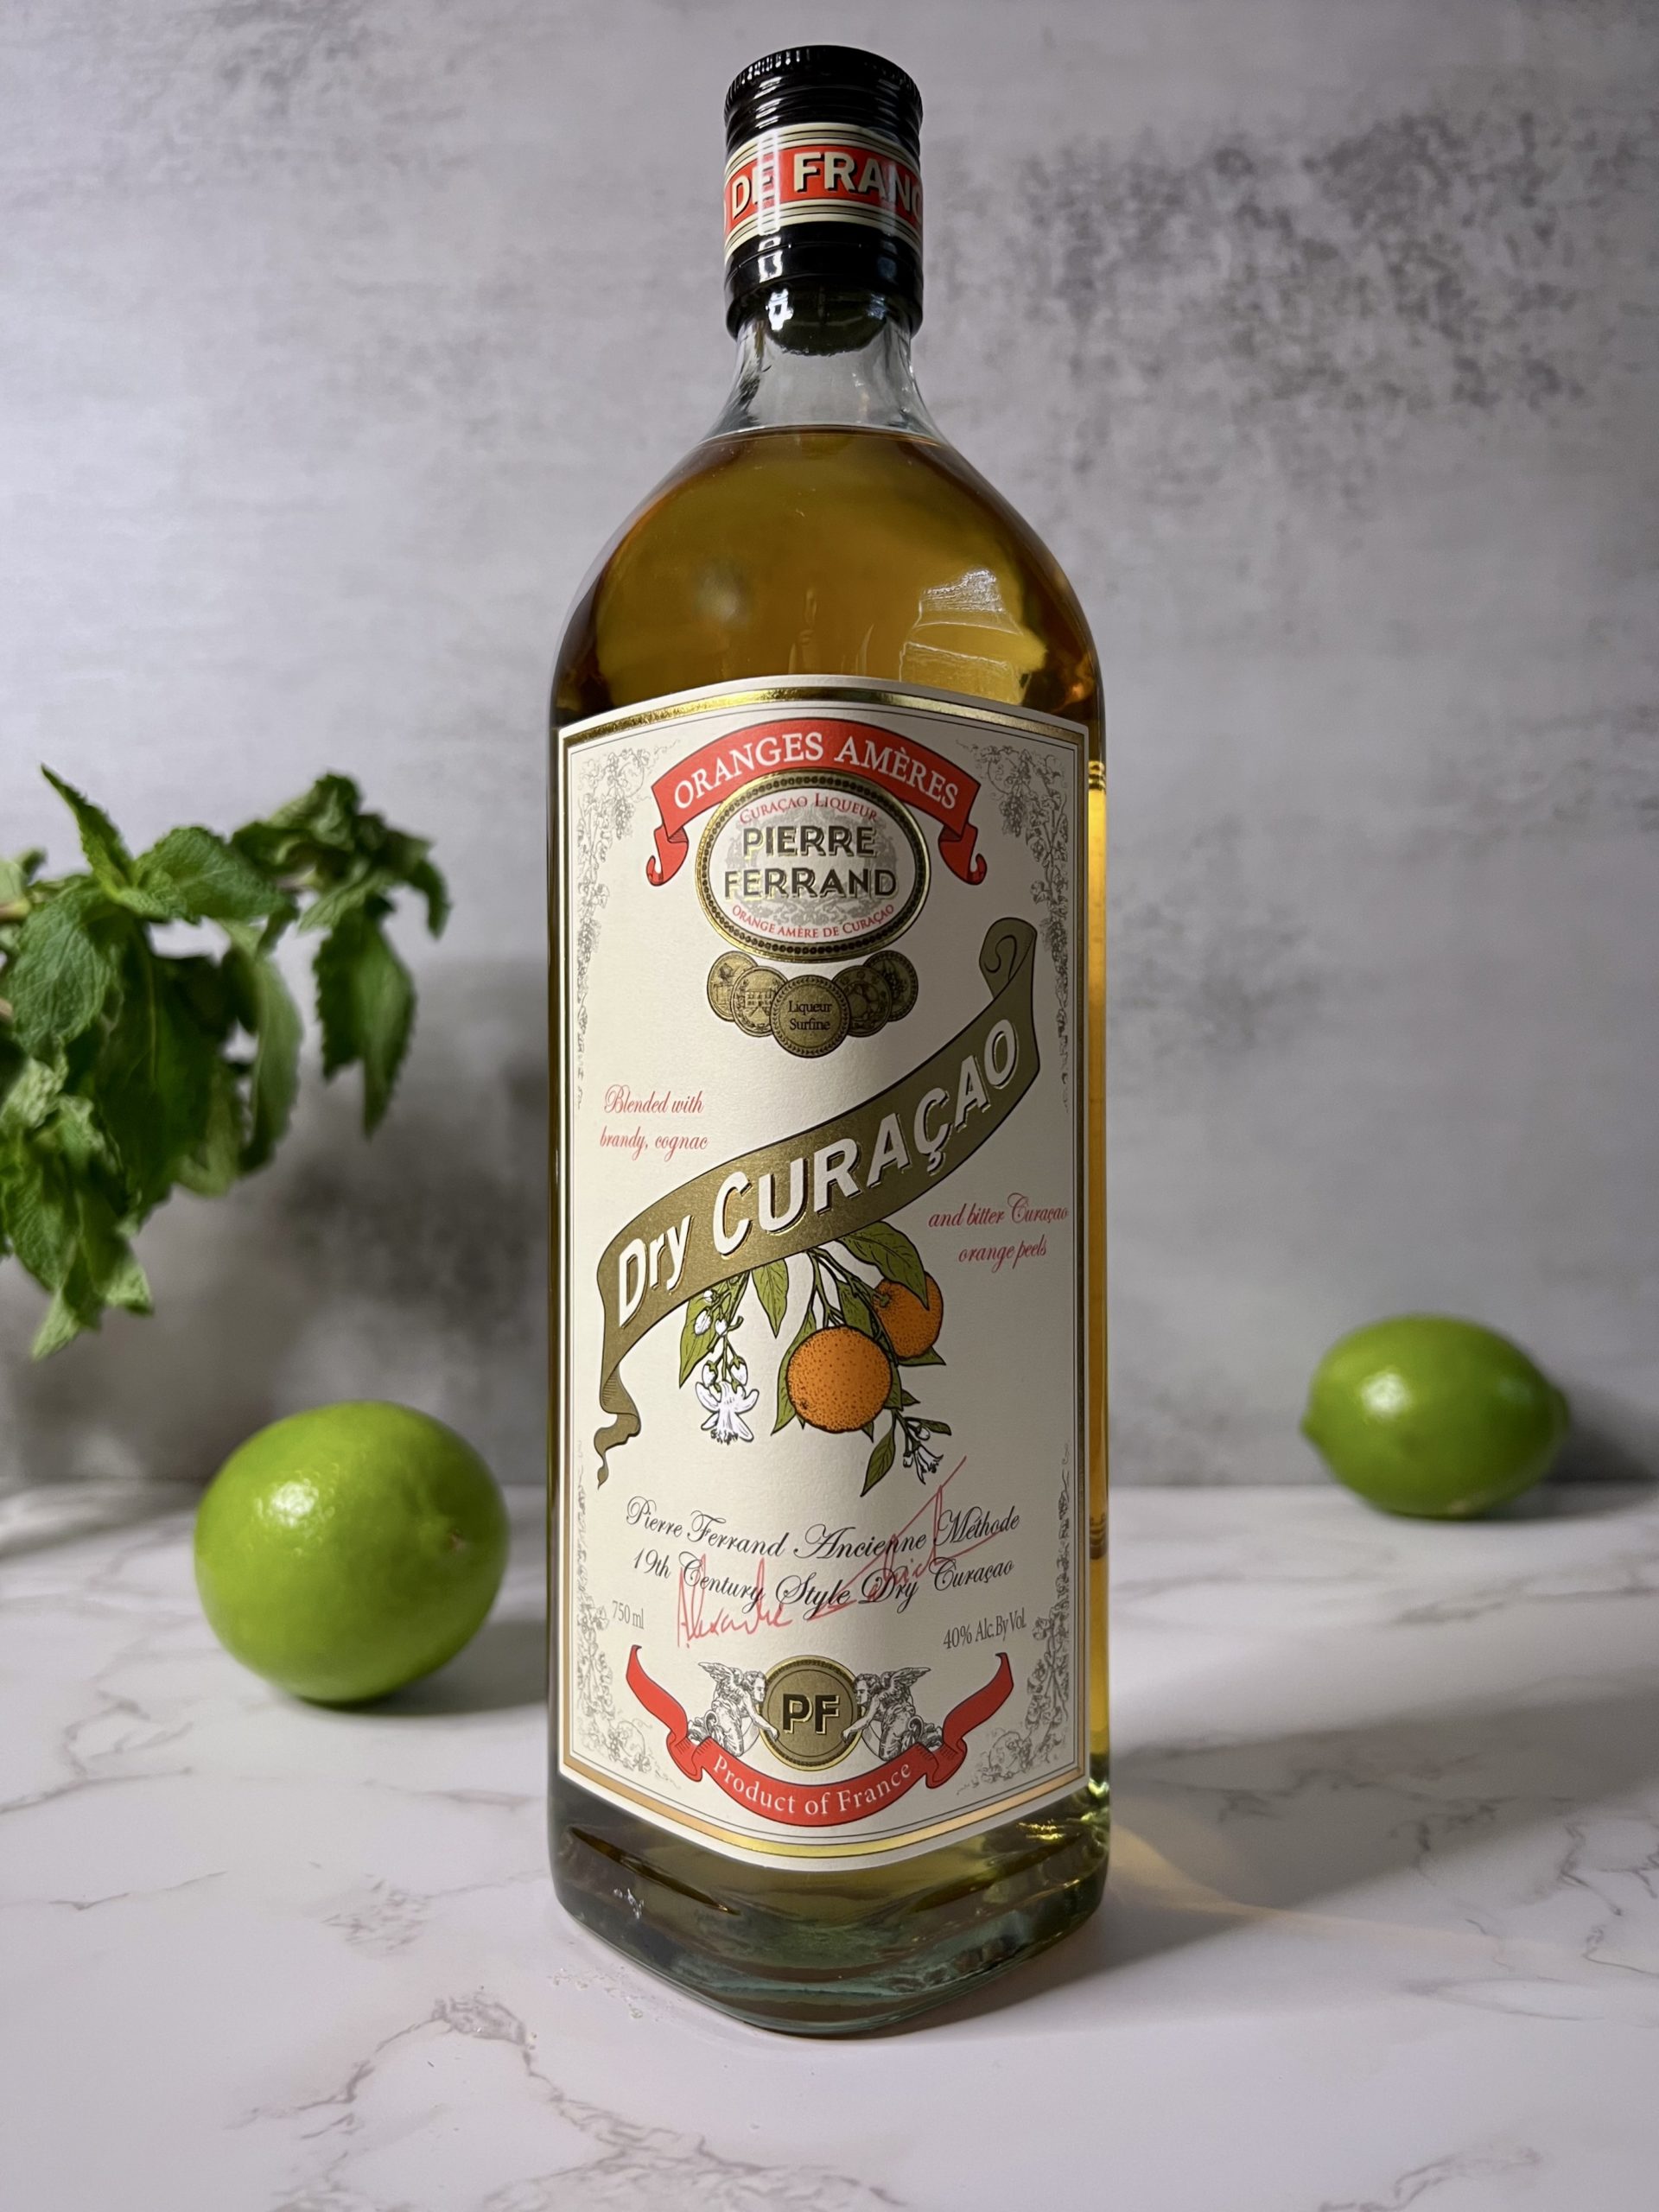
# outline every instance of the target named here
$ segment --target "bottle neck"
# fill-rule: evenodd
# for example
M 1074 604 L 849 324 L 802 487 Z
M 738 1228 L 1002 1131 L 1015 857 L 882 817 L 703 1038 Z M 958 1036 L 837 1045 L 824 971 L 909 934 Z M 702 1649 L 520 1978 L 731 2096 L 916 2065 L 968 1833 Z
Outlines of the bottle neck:
M 912 328 L 901 306 L 885 296 L 795 283 L 754 295 L 737 327 L 735 377 L 729 397 L 710 435 L 717 436 L 747 429 L 814 425 L 842 425 L 905 431 L 928 437 L 939 436 L 916 384 L 911 360 Z

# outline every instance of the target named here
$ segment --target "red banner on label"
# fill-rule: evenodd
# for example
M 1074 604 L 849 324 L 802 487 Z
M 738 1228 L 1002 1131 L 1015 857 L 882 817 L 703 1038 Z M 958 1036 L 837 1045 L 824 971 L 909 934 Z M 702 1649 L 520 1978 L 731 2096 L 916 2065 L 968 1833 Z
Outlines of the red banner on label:
M 832 1827 L 866 1818 L 893 1804 L 919 1781 L 936 1789 L 953 1777 L 964 1761 L 968 1735 L 995 1713 L 1013 1692 L 1013 1675 L 1007 1655 L 1000 1653 L 996 1672 L 989 1682 L 951 1709 L 945 1718 L 938 1750 L 915 1745 L 875 1768 L 842 1780 L 800 1780 L 763 1774 L 709 1738 L 691 1741 L 687 1715 L 680 1702 L 645 1672 L 636 1644 L 631 1651 L 625 1675 L 629 1689 L 667 1731 L 666 1748 L 677 1768 L 694 1783 L 707 1775 L 738 1804 L 773 1821 L 798 1827 Z
M 981 785 L 946 757 L 884 728 L 857 721 L 826 720 L 806 722 L 778 721 L 753 725 L 708 743 L 659 777 L 652 788 L 661 820 L 653 835 L 657 851 L 645 863 L 648 881 L 660 887 L 676 874 L 689 854 L 687 823 L 760 778 L 794 770 L 822 769 L 865 779 L 940 823 L 939 856 L 963 882 L 976 886 L 984 879 L 987 862 L 975 852 L 978 830 L 968 820 Z

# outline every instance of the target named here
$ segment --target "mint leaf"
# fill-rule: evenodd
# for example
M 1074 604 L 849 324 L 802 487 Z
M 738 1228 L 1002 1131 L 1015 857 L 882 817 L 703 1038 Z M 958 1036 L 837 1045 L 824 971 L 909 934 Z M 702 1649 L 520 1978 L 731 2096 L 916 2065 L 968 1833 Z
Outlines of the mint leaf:
M 388 829 L 385 832 L 384 865 L 391 871 L 397 881 L 416 891 L 426 900 L 429 932 L 435 938 L 442 934 L 449 912 L 448 893 L 444 879 L 429 860 L 430 842 L 398 830 Z
M 4 1027 L 3 1015 L 0 1015 L 0 1110 L 2 1110 L 17 1081 L 30 1065 L 28 1057 Z
M 353 855 L 361 845 L 360 797 L 357 785 L 348 778 L 330 774 L 319 779 L 308 792 L 280 807 L 267 820 L 245 824 L 232 836 L 232 844 L 254 864 L 270 874 L 289 874 L 307 870 L 337 855 Z
M 63 1085 L 65 1071 L 59 1064 L 26 1059 L 16 1073 L 0 1108 L 0 1132 L 28 1133 L 40 1127 L 50 1117 Z
M 876 1222 L 839 1240 L 858 1259 L 880 1268 L 884 1277 L 899 1283 L 925 1304 L 926 1299 L 925 1274 L 918 1249 L 905 1233 L 886 1222 Z
M 426 901 L 429 933 L 441 935 L 449 911 L 447 887 L 439 872 L 422 856 L 403 867 L 386 862 L 372 866 L 359 861 L 353 874 L 319 894 L 306 912 L 300 927 L 306 931 L 330 930 L 352 913 L 372 907 L 384 913 L 390 893 L 404 886 L 417 890 Z M 394 832 L 388 839 L 388 847 L 416 843 Z
M 787 1306 L 789 1290 L 787 1265 L 779 1260 L 757 1265 L 752 1277 L 775 1338 L 780 1333 Z
M 372 1133 L 385 1115 L 408 1043 L 413 1021 L 414 988 L 407 971 L 386 939 L 377 918 L 360 912 L 348 916 L 327 938 L 315 961 L 318 1011 L 322 1029 L 324 1075 L 330 1077 L 342 1067 L 360 1063 L 364 1077 L 364 1128 Z
M 450 912 L 450 899 L 445 879 L 432 863 L 423 856 L 413 863 L 404 875 L 403 880 L 426 900 L 428 931 L 435 938 L 442 935 Z
M 299 1011 L 278 969 L 268 955 L 237 950 L 227 963 L 240 1001 L 240 1020 L 257 1042 L 250 1083 L 251 1130 L 242 1154 L 241 1169 L 247 1173 L 265 1164 L 288 1128 L 297 1089 L 299 1055 L 302 1026 Z
M 92 1101 L 78 1093 L 59 1093 L 52 1117 L 54 1135 L 72 1174 L 87 1178 L 95 1166 L 113 1171 L 119 1166 Z
M 55 1145 L 16 1133 L 0 1141 L 0 1217 L 3 1218 L 7 1239 L 19 1261 L 43 1287 L 55 1291 L 65 1275 L 75 1224 L 73 1198 L 66 1166 Z
M 45 859 L 44 852 L 31 850 L 14 858 L 0 858 L 0 919 L 22 919 L 22 912 L 12 913 L 9 910 L 19 907 L 25 899 L 30 885 Z
M 137 864 L 137 887 L 157 904 L 157 918 L 188 920 L 251 923 L 293 914 L 292 900 L 267 880 L 248 859 L 212 832 L 200 827 L 188 826 L 174 830 L 143 855 Z
M 385 894 L 397 887 L 399 878 L 387 868 L 367 868 L 364 872 L 336 885 L 319 895 L 307 911 L 300 925 L 302 932 L 332 930 L 351 915 L 358 913 L 373 901 L 380 902 L 379 911 L 385 912 Z
M 149 1288 L 99 1177 L 94 1160 L 82 1146 L 73 1150 L 60 1140 L 75 1135 L 73 1114 L 69 1128 L 50 1126 L 26 1135 L 14 1129 L 0 1135 L 0 1217 L 7 1241 L 25 1268 L 54 1297 L 34 1346 L 36 1357 L 46 1357 L 86 1328 L 96 1328 L 102 1308 L 114 1304 L 138 1313 L 149 1311 Z
M 68 805 L 75 818 L 83 851 L 98 882 L 112 896 L 130 883 L 132 873 L 132 858 L 115 826 L 99 809 L 49 769 L 41 766 L 42 775 Z
M 98 884 L 76 877 L 48 900 L 35 907 L 22 926 L 7 974 L 6 995 L 12 1007 L 16 1037 L 25 1049 L 38 1056 L 80 1036 L 99 1017 L 118 976 L 109 903 Z
M 127 1204 L 135 1213 L 145 1214 L 166 1197 L 184 1160 L 198 1149 L 207 1134 L 218 1055 L 214 1038 L 202 1027 L 174 977 L 171 963 L 158 960 L 146 944 L 131 954 L 126 988 L 99 1062 L 101 1118 L 123 1169 Z
M 44 1359 L 65 1346 L 81 1332 L 86 1325 L 61 1291 L 55 1293 L 31 1345 L 31 1357 L 37 1360 Z
M 110 1306 L 143 1314 L 152 1310 L 149 1283 L 102 1192 L 91 1184 L 72 1188 L 70 1231 L 64 1255 L 61 1277 L 32 1349 L 35 1358 L 48 1357 L 84 1331 L 98 1329 L 103 1310 Z
M 424 841 L 365 810 L 354 782 L 328 774 L 266 822 L 248 823 L 228 842 L 198 824 L 172 830 L 135 861 L 111 819 L 73 785 L 46 772 L 73 815 L 90 873 L 41 882 L 39 853 L 0 861 L 0 1256 L 15 1255 L 52 1295 L 35 1351 L 44 1356 L 98 1323 L 109 1306 L 148 1312 L 150 1294 L 130 1242 L 146 1216 L 178 1185 L 213 1196 L 268 1158 L 289 1123 L 297 1084 L 302 1022 L 270 953 L 282 933 L 302 916 L 322 941 L 315 969 L 327 1068 L 362 1066 L 365 1128 L 384 1117 L 409 1044 L 414 1013 L 414 987 L 384 927 L 405 890 L 422 899 L 434 935 L 448 916 L 448 893 Z M 165 921 L 218 927 L 230 945 L 223 957 L 158 952 L 150 926 Z M 233 1041 L 238 1027 L 253 1041 L 248 1056 Z
M 204 1125 L 194 1147 L 178 1164 L 178 1180 L 193 1192 L 207 1198 L 224 1194 L 241 1173 L 247 1134 L 237 1068 L 217 1057 L 213 1062 Z
M 217 1045 L 222 1044 L 238 1022 L 239 1003 L 231 971 L 231 961 L 219 962 L 203 957 L 169 958 L 163 964 L 171 982 L 188 1008 L 191 1017 Z M 245 948 L 251 955 L 262 948 L 256 932 L 240 931 L 249 940 Z
M 353 848 L 360 807 L 360 792 L 353 779 L 336 773 L 327 773 L 317 780 L 307 793 L 277 810 L 270 819 L 270 828 L 298 832 L 315 842 L 346 851 Z

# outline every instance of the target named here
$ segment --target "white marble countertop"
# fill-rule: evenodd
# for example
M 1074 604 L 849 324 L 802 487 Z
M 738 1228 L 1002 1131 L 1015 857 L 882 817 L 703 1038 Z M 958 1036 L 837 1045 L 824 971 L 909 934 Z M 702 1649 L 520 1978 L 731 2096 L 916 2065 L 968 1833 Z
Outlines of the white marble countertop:
M 1086 1932 L 987 1995 L 885 2040 L 808 2045 L 733 2025 L 637 1974 L 569 1923 L 553 1904 L 543 1858 L 537 1501 L 521 1500 L 514 1569 L 496 1619 L 451 1669 L 370 1716 L 308 1710 L 268 1690 L 219 1651 L 194 1605 L 180 1494 L 105 1491 L 25 1493 L 5 1503 L 0 1850 L 0 2094 L 6 2202 L 33 2212 L 1004 2212 L 1060 2202 L 1144 2212 L 1643 2212 L 1659 2202 L 1659 1499 L 1653 1492 L 1560 1490 L 1523 1516 L 1464 1529 L 1387 1522 L 1330 1489 L 1124 1491 L 1115 1503 L 1118 1834 L 1109 1904 Z

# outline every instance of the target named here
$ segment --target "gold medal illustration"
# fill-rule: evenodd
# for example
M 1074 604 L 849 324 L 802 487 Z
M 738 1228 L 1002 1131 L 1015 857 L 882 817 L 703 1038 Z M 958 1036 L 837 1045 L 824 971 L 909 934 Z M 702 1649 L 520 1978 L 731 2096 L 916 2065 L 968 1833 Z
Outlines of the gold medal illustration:
M 915 1007 L 920 988 L 916 968 L 906 956 L 891 948 L 873 953 L 864 964 L 885 982 L 890 995 L 889 1020 L 902 1020 Z
M 785 983 L 770 1000 L 769 1020 L 772 1034 L 789 1052 L 802 1058 L 818 1058 L 834 1050 L 849 1033 L 849 1011 L 847 995 L 835 979 L 803 976 Z
M 857 1039 L 874 1036 L 890 1019 L 893 995 L 885 976 L 868 961 L 840 970 L 835 980 L 847 997 L 849 1014 L 849 1034 Z
M 739 974 L 730 988 L 731 1017 L 746 1035 L 759 1038 L 770 1033 L 770 1013 L 772 1001 L 784 985 L 784 976 L 775 969 L 752 965 Z
M 710 969 L 707 983 L 707 996 L 711 1008 L 721 1020 L 734 1020 L 732 997 L 733 988 L 740 977 L 756 964 L 752 956 L 741 950 L 733 950 L 721 954 Z

